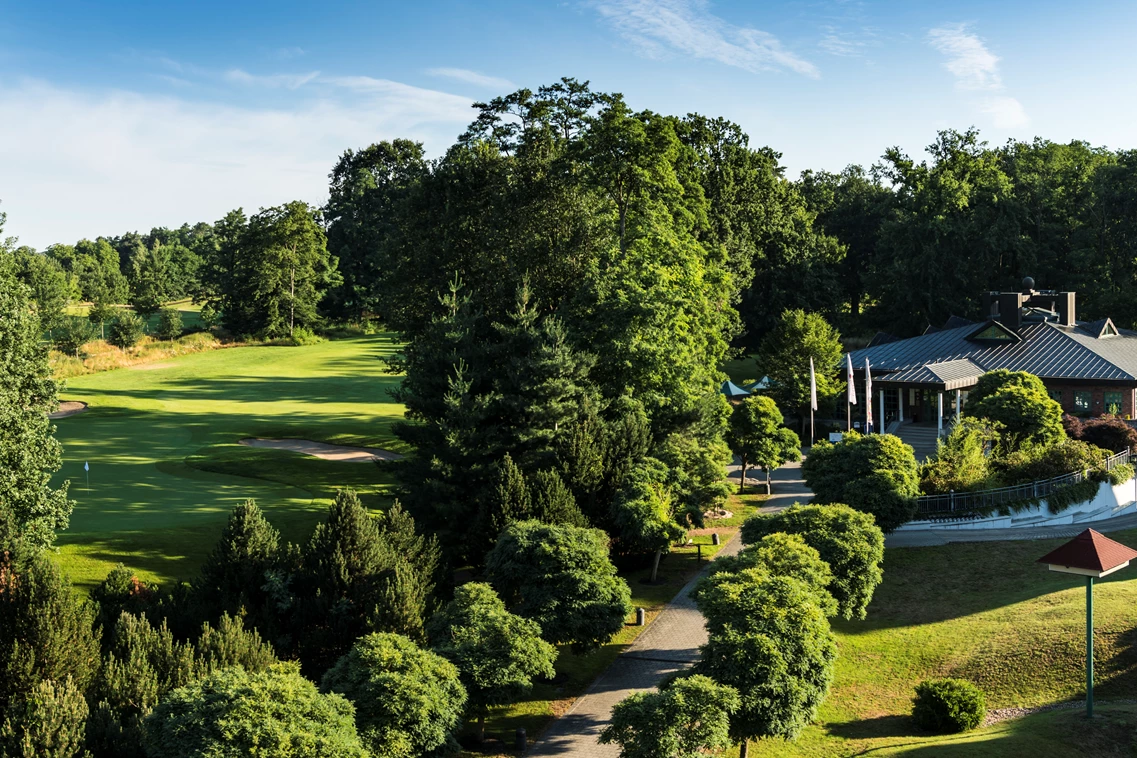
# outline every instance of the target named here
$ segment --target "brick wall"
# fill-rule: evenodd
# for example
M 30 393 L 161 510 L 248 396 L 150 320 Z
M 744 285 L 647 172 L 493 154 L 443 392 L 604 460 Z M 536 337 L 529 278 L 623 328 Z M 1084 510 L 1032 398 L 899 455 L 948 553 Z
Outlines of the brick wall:
M 1078 408 L 1075 403 L 1075 392 L 1090 392 L 1091 400 L 1088 414 L 1094 416 L 1100 415 L 1106 412 L 1105 399 L 1105 393 L 1121 393 L 1122 405 L 1120 415 L 1124 418 L 1134 418 L 1134 388 L 1128 387 L 1091 385 L 1047 385 L 1048 390 L 1062 392 L 1061 404 L 1064 411 L 1073 415 L 1088 413 L 1084 409 Z

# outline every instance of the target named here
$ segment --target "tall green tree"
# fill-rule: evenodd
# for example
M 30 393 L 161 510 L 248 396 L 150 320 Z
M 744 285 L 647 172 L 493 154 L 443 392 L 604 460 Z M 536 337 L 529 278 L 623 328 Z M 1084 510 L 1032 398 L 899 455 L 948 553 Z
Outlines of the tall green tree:
M 88 710 L 88 706 L 81 692 L 68 677 L 57 683 L 50 680 L 41 681 L 33 690 L 20 700 L 9 704 L 0 723 L 0 754 L 8 758 L 81 758 L 84 754 L 84 732 Z
M 458 667 L 483 741 L 485 718 L 491 706 L 514 702 L 529 691 L 536 677 L 553 677 L 556 649 L 542 638 L 540 626 L 534 621 L 511 614 L 489 584 L 469 583 L 455 589 L 454 599 L 433 616 L 427 628 L 432 649 Z
M 749 740 L 764 737 L 795 739 L 812 719 L 828 692 L 838 648 L 814 591 L 800 580 L 785 576 L 774 576 L 759 567 L 732 574 L 715 574 L 714 590 L 699 593 L 696 603 L 706 618 L 709 638 L 695 671 L 739 691 L 742 705 L 731 715 L 730 737 L 741 746 L 740 756 L 747 756 Z
M 745 522 L 740 531 L 741 541 L 747 545 L 756 544 L 771 534 L 784 533 L 799 536 L 818 552 L 820 558 L 830 567 L 833 579 L 827 588 L 837 601 L 839 615 L 846 619 L 864 619 L 875 590 L 883 580 L 884 534 L 871 515 L 840 504 L 797 506 L 777 513 L 754 515 Z
M 54 428 L 47 416 L 58 408 L 57 388 L 49 362 L 47 346 L 41 342 L 40 321 L 29 299 L 27 288 L 15 278 L 11 261 L 0 257 L 0 327 L 0 510 L 6 510 L 12 515 L 27 540 L 39 546 L 51 545 L 57 531 L 66 528 L 74 503 L 68 499 L 68 482 L 52 487 L 51 478 L 61 466 L 61 446 L 53 436 Z
M 280 550 L 279 533 L 268 521 L 254 500 L 248 500 L 233 508 L 220 538 L 212 551 L 203 562 L 195 588 L 203 606 L 209 608 L 211 618 L 219 617 L 222 612 L 235 613 L 245 610 L 262 623 L 267 620 L 259 616 L 267 610 L 268 597 L 265 587 L 268 582 L 267 573 L 277 568 Z
M 783 312 L 777 325 L 763 340 L 757 358 L 759 371 L 770 379 L 770 395 L 784 411 L 799 416 L 804 430 L 811 402 L 810 363 L 812 358 L 819 402 L 835 397 L 843 388 L 843 381 L 838 378 L 842 352 L 839 333 L 819 314 L 796 310 Z
M 355 705 L 357 728 L 363 743 L 375 758 L 416 758 L 423 755 L 442 755 L 456 751 L 457 745 L 453 735 L 461 724 L 466 698 L 457 668 L 443 657 L 419 647 L 406 637 L 394 634 L 371 634 L 357 640 L 351 649 L 324 675 L 321 686 L 324 691 L 341 694 Z
M 302 677 L 296 664 L 282 663 L 265 672 L 250 673 L 240 668 L 224 669 L 204 679 L 172 691 L 145 720 L 145 749 L 149 758 L 179 758 L 190 755 L 209 755 L 221 758 L 256 755 L 266 758 L 291 758 L 302 755 L 319 755 L 328 758 L 366 758 L 369 752 L 361 745 L 354 723 L 354 709 L 348 701 L 336 694 L 320 694 L 315 685 Z
M 765 471 L 767 495 L 771 494 L 771 473 L 785 463 L 800 461 L 800 440 L 794 432 L 783 426 L 784 419 L 772 398 L 760 395 L 751 395 L 736 405 L 731 416 L 728 444 L 741 461 L 739 493 L 744 492 L 748 465 L 758 465 Z
M 730 715 L 740 707 L 740 700 L 737 692 L 702 675 L 678 678 L 659 691 L 634 693 L 617 704 L 613 709 L 611 721 L 601 734 L 599 741 L 603 744 L 619 744 L 621 758 L 699 758 L 711 751 L 722 750 L 730 746 L 729 723 Z
M 609 559 L 607 535 L 600 530 L 525 521 L 508 526 L 487 558 L 487 573 L 491 583 L 513 612 L 540 623 L 544 639 L 557 644 L 571 644 L 576 653 L 588 652 L 606 643 L 623 628 L 631 606 L 631 592 Z
M 814 495 L 813 503 L 824 504 L 842 503 L 873 516 L 878 526 L 887 533 L 911 519 L 915 513 L 915 499 L 919 494 L 919 473 L 913 450 L 898 437 L 891 435 L 861 435 L 855 432 L 847 432 L 841 442 L 835 444 L 824 441 L 817 442 L 802 465 L 803 476 Z

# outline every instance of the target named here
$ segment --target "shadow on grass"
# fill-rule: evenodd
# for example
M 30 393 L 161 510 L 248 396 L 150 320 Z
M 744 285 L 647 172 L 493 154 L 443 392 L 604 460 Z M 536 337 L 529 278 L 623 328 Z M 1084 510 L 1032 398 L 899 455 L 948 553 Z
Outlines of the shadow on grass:
M 927 737 L 927 733 L 917 727 L 909 715 L 887 715 L 874 718 L 830 724 L 826 725 L 826 730 L 829 734 L 843 739 L 856 740 L 873 739 L 891 737 Z

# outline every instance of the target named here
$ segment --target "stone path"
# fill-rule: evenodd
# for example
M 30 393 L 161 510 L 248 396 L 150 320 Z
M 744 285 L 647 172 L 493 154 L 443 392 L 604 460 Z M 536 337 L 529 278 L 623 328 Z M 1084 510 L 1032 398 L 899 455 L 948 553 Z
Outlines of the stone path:
M 800 463 L 789 463 L 775 470 L 771 478 L 773 493 L 760 510 L 766 512 L 781 510 L 798 502 L 807 504 L 814 494 L 808 489 L 802 476 Z M 747 483 L 748 491 L 764 492 L 764 481 L 761 469 L 748 469 Z M 727 479 L 736 486 L 740 476 L 740 466 L 736 459 L 728 468 Z
M 692 666 L 698 657 L 698 648 L 708 640 L 703 619 L 689 595 L 702 573 L 685 586 L 625 652 L 602 674 L 596 679 L 586 693 L 577 700 L 567 712 L 549 726 L 526 755 L 533 756 L 579 756 L 583 758 L 614 758 L 620 754 L 617 746 L 598 744 L 597 739 L 609 719 L 613 706 L 633 692 L 654 688 L 665 676 Z M 736 534 L 717 555 L 734 555 L 742 546 Z
M 1106 520 L 1076 524 L 1057 525 L 1048 527 L 963 530 L 928 530 L 895 532 L 886 536 L 885 547 L 917 547 L 945 545 L 952 542 L 974 542 L 1070 538 L 1090 528 L 1103 533 L 1137 528 L 1137 513 Z

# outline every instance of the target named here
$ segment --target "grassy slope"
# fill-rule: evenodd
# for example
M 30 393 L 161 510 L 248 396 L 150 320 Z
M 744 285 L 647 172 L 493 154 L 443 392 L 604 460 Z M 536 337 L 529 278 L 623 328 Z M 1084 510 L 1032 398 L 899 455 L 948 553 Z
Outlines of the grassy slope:
M 1072 723 L 1070 714 L 1041 714 L 1034 719 L 1054 728 L 1036 730 L 1019 721 L 998 725 L 965 738 L 980 746 L 950 751 L 937 739 L 916 733 L 908 718 L 914 684 L 929 677 L 949 675 L 972 679 L 987 693 L 989 707 L 1034 706 L 1084 697 L 1084 581 L 1048 571 L 1034 561 L 1063 540 L 963 544 L 887 551 L 884 583 L 878 589 L 866 622 L 836 622 L 840 651 L 834 686 L 815 723 L 793 746 L 774 741 L 753 746 L 751 756 L 943 755 L 1025 755 L 1044 746 L 1050 755 L 1082 755 L 1069 730 L 1056 725 Z M 1102 701 L 1135 696 L 1137 683 L 1137 571 L 1127 570 L 1098 583 L 1095 592 L 1097 697 Z M 1110 536 L 1128 544 L 1137 544 L 1137 531 Z M 1102 721 L 1104 743 L 1118 744 Z M 1133 709 L 1124 710 L 1131 724 Z M 952 737 L 957 745 L 972 744 Z
M 58 478 L 70 478 L 76 506 L 69 530 L 60 536 L 60 561 L 77 584 L 89 587 L 119 560 L 139 570 L 147 579 L 163 581 L 190 577 L 213 542 L 232 504 L 250 496 L 257 499 L 288 539 L 303 539 L 338 486 L 355 485 L 374 506 L 389 478 L 374 465 L 327 462 L 281 451 L 246 448 L 235 443 L 244 436 L 295 437 L 396 448 L 390 428 L 403 412 L 386 394 L 398 379 L 385 374 L 380 359 L 395 347 L 388 334 L 327 342 L 305 347 L 244 347 L 187 355 L 167 361 L 70 379 L 60 396 L 90 402 L 88 412 L 58 421 L 58 436 L 64 446 L 64 464 Z M 90 490 L 86 489 L 83 462 L 90 461 Z

